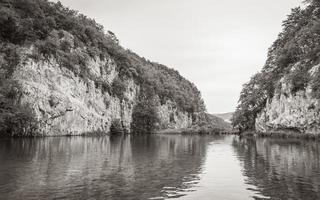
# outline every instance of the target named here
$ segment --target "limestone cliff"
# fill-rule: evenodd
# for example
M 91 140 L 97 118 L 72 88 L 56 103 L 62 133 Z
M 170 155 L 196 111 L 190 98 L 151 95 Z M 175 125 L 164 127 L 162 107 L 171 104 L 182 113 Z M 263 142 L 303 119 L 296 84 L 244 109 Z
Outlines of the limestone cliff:
M 310 85 L 306 86 L 306 90 L 300 90 L 292 94 L 292 84 L 288 80 L 287 76 L 281 79 L 279 83 L 279 90 L 277 90 L 272 98 L 268 98 L 266 104 L 265 108 L 257 115 L 255 126 L 256 130 L 260 132 L 279 132 L 286 131 L 299 132 L 313 134 L 317 134 L 320 129 L 320 121 L 319 117 L 320 111 L 319 100 L 313 97 L 312 90 Z M 315 74 L 319 67 L 318 65 L 311 68 L 308 73 L 312 76 Z M 302 63 L 297 63 L 295 68 L 293 66 L 291 73 L 293 73 L 297 66 Z
M 125 80 L 126 84 L 125 96 L 127 100 L 120 100 L 119 98 L 112 96 L 105 92 L 95 85 L 94 81 L 90 80 L 85 81 L 66 68 L 61 68 L 55 59 L 35 61 L 31 59 L 27 59 L 22 63 L 17 66 L 10 79 L 20 85 L 18 103 L 22 105 L 27 105 L 31 106 L 33 113 L 39 124 L 39 133 L 46 135 L 57 135 L 61 134 L 72 135 L 76 135 L 88 132 L 99 131 L 108 132 L 111 124 L 114 120 L 120 120 L 125 128 L 129 131 L 131 120 L 132 110 L 139 88 L 132 79 Z M 114 62 L 110 57 L 104 61 L 97 61 L 91 60 L 90 64 L 91 74 L 101 78 L 108 84 L 112 83 L 114 79 L 118 76 Z M 16 88 L 16 85 L 11 86 Z
M 54 58 L 48 60 L 42 59 L 38 61 L 28 58 L 28 54 L 31 50 L 25 49 L 22 62 L 18 64 L 10 77 L 5 78 L 6 73 L 2 73 L 1 78 L 7 83 L 15 83 L 13 84 L 2 84 L 2 91 L 7 90 L 11 91 L 16 89 L 18 94 L 14 100 L 17 105 L 24 105 L 30 107 L 31 111 L 30 115 L 34 115 L 37 121 L 37 134 L 44 135 L 77 135 L 99 131 L 100 132 L 109 132 L 112 122 L 119 121 L 126 131 L 130 133 L 130 126 L 132 122 L 132 114 L 134 106 L 138 100 L 140 87 L 131 77 L 124 80 L 125 90 L 122 99 L 111 95 L 105 91 L 92 80 L 85 80 L 70 70 L 60 66 Z M 192 125 L 191 114 L 178 110 L 177 104 L 169 100 L 164 105 L 158 104 L 157 111 L 161 128 L 186 128 Z M 89 75 L 102 80 L 105 84 L 112 85 L 113 82 L 119 75 L 116 64 L 113 59 L 110 57 L 103 61 L 91 59 Z M 0 71 L 5 71 L 0 65 Z
M 174 129 L 187 128 L 192 126 L 193 122 L 191 114 L 186 112 L 180 111 L 178 109 L 175 103 L 171 102 L 172 101 L 168 101 L 164 104 L 158 106 L 157 111 L 159 114 L 160 124 L 159 124 L 162 129 L 171 128 L 169 129 Z
M 233 117 L 233 125 L 241 131 L 248 130 L 255 130 L 266 133 L 293 132 L 303 134 L 320 134 L 320 108 L 319 104 L 320 94 L 320 72 L 319 68 L 320 64 L 319 56 L 320 34 L 320 2 L 315 0 L 310 0 L 304 8 L 294 8 L 289 16 L 283 23 L 283 30 L 278 37 L 269 50 L 266 63 L 260 72 L 254 75 L 249 82 L 245 84 L 241 93 L 238 107 Z

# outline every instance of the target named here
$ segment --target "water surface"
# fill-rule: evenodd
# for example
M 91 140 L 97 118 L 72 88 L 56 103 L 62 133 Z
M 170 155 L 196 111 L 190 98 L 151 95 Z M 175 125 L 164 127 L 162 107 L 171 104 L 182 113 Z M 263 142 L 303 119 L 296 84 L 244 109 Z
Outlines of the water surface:
M 0 139 L 0 199 L 89 199 L 128 200 L 155 199 L 210 200 L 281 199 L 320 199 L 320 148 L 317 142 L 297 140 L 268 139 L 264 138 L 252 139 L 241 139 L 236 136 L 192 136 L 170 135 L 141 135 L 135 136 L 124 135 L 112 137 L 70 137 L 19 139 Z

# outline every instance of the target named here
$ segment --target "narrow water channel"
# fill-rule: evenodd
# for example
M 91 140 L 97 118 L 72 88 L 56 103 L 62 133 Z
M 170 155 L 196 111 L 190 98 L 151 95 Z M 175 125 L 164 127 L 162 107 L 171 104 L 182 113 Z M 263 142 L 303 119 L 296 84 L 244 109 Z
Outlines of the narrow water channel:
M 0 139 L 0 199 L 106 199 L 111 200 L 172 199 L 193 200 L 198 199 L 205 200 L 222 199 L 226 200 L 267 199 L 320 199 L 320 150 L 319 143 L 313 141 L 270 139 L 263 138 L 253 139 L 241 139 L 236 136 L 192 136 L 170 135 L 150 135 L 128 136 L 123 135 L 114 137 L 67 137 L 20 139 Z

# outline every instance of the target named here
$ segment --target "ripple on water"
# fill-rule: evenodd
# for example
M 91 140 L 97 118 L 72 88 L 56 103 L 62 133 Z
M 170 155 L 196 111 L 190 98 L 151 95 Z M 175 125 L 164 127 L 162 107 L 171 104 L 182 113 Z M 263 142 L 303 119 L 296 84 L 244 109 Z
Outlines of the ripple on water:
M 191 136 L 169 135 L 151 135 L 129 136 L 122 135 L 114 137 L 86 137 L 15 139 L 0 139 L 0 199 L 45 199 L 108 199 L 112 200 L 141 199 L 149 199 L 153 200 L 168 199 L 190 200 L 199 199 L 203 200 L 220 199 L 236 200 L 241 199 L 302 199 L 306 200 L 320 199 L 320 147 L 317 142 L 307 141 L 294 141 L 265 138 L 248 139 L 241 139 L 235 136 Z

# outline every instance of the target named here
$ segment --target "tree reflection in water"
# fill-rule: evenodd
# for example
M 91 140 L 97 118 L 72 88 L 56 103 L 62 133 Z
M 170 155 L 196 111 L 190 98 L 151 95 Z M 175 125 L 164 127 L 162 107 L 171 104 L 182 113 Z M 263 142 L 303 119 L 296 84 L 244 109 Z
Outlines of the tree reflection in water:
M 243 173 L 246 178 L 246 182 L 251 185 L 254 185 L 262 195 L 270 197 L 273 199 L 298 199 L 309 200 L 320 199 L 320 146 L 317 142 L 294 139 L 274 139 L 270 138 L 242 139 L 235 137 L 232 144 L 237 155 L 243 166 Z
M 0 140 L 0 189 L 1 199 L 51 199 L 56 198 L 79 199 L 147 199 L 153 197 L 172 197 L 181 195 L 179 191 L 188 190 L 191 186 L 187 184 L 195 184 L 201 169 L 201 165 L 206 154 L 206 147 L 210 140 L 206 137 L 190 136 L 182 136 L 142 135 L 138 136 L 123 135 L 108 137 L 67 137 L 23 139 L 6 139 Z
M 0 139 L 0 199 L 99 199 L 122 200 L 179 198 L 188 200 L 201 199 L 230 199 L 234 200 L 243 199 L 261 199 L 265 197 L 269 199 L 311 199 L 320 199 L 320 150 L 317 142 L 299 140 L 261 139 L 241 139 L 235 136 L 196 136 L 166 135 L 120 135 L 109 137 L 69 137 L 21 139 Z

